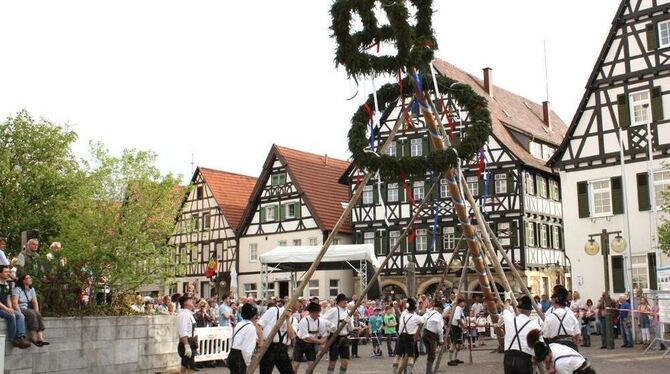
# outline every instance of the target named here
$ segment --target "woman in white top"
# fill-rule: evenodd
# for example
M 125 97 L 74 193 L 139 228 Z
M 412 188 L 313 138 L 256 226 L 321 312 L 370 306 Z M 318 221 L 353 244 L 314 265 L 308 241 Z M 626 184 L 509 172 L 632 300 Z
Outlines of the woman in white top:
M 553 343 L 547 344 L 541 340 L 541 331 L 536 329 L 529 332 L 527 336 L 527 345 L 534 348 L 534 355 L 537 362 L 544 362 L 546 370 L 554 369 L 548 373 L 565 374 L 596 374 L 596 371 L 591 367 L 589 362 L 578 352 L 571 348 L 565 345 L 557 343 Z
M 25 316 L 26 326 L 29 333 L 31 342 L 38 347 L 51 344 L 45 340 L 44 335 L 45 329 L 42 316 L 40 311 L 35 289 L 32 286 L 32 279 L 30 275 L 24 273 L 17 281 L 17 285 L 13 290 L 11 299 L 14 310 L 20 311 Z

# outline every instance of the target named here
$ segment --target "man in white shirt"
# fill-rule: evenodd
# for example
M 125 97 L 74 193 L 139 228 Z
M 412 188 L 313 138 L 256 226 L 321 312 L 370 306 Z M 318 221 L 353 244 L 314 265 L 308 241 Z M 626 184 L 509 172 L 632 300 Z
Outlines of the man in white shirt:
M 528 333 L 527 340 L 528 345 L 533 347 L 535 357 L 537 362 L 544 362 L 545 366 L 549 373 L 562 374 L 596 374 L 596 372 L 590 365 L 588 361 L 580 353 L 565 345 L 556 343 L 547 344 L 541 340 L 541 334 L 540 330 L 533 330 Z
M 5 253 L 6 245 L 6 239 L 2 237 L 0 237 L 0 265 L 5 265 L 9 267 L 10 263 Z
M 260 374 L 271 374 L 275 366 L 280 374 L 292 374 L 294 373 L 288 353 L 288 347 L 296 335 L 291 322 L 291 316 L 296 308 L 284 308 L 275 303 L 275 305 L 270 306 L 257 322 L 263 329 L 263 337 L 267 338 L 282 314 L 286 314 L 286 320 L 278 332 L 274 337 L 272 342 L 260 362 Z
M 474 310 L 475 314 L 475 316 L 479 316 L 484 307 L 483 303 L 481 302 L 481 298 L 479 295 L 473 304 L 472 303 L 471 309 Z
M 542 328 L 538 319 L 529 319 L 533 308 L 531 299 L 527 296 L 523 296 L 518 303 L 519 316 L 515 315 L 510 303 L 505 303 L 502 315 L 505 327 L 505 337 L 504 370 L 505 374 L 532 374 L 533 370 L 532 363 L 533 347 L 529 347 L 527 343 L 527 336 L 530 331 Z
M 552 311 L 546 314 L 542 329 L 543 336 L 546 342 L 551 343 L 557 343 L 566 345 L 577 351 L 581 336 L 581 326 L 579 322 L 572 312 L 567 308 L 569 292 L 563 287 L 555 289 L 556 296 Z
M 340 358 L 340 374 L 346 373 L 350 357 L 350 347 L 348 337 L 349 333 L 354 329 L 353 321 L 349 314 L 347 307 L 348 301 L 346 295 L 342 294 L 338 294 L 336 298 L 336 306 L 330 309 L 324 314 L 323 318 L 329 321 L 332 325 L 334 330 L 338 328 L 340 323 L 345 325 L 333 342 L 329 349 L 329 356 L 328 373 L 333 373 L 335 369 L 337 359 Z
M 427 351 L 427 355 L 426 374 L 432 374 L 432 369 L 438 347 L 444 344 L 444 320 L 442 314 L 443 310 L 441 301 L 434 301 L 432 310 L 427 311 L 422 317 L 423 329 L 423 341 Z
M 456 306 L 453 311 L 453 316 L 451 321 L 450 332 L 449 336 L 452 344 L 450 346 L 448 366 L 456 366 L 461 363 L 465 363 L 463 361 L 458 359 L 458 354 L 462 347 L 463 339 L 463 328 L 465 327 L 464 320 L 464 314 L 465 300 L 459 297 L 459 299 L 455 302 Z
M 181 360 L 180 373 L 185 374 L 190 372 L 190 369 L 195 369 L 195 365 L 194 358 L 196 354 L 196 347 L 193 340 L 195 324 L 195 320 L 193 316 L 194 306 L 192 298 L 188 293 L 179 298 L 179 303 L 181 308 L 177 317 L 177 329 L 179 340 L 177 350 Z
M 228 359 L 229 368 L 231 374 L 245 374 L 247 367 L 251 362 L 252 356 L 258 342 L 259 331 L 260 327 L 255 323 L 258 319 L 258 312 L 255 304 L 245 303 L 241 308 L 241 316 L 243 320 L 235 326 L 231 340 L 231 348 Z
M 406 306 L 406 310 L 400 315 L 398 329 L 399 334 L 398 341 L 396 345 L 394 362 L 393 363 L 393 372 L 396 373 L 400 362 L 406 355 L 408 357 L 408 361 L 406 370 L 407 374 L 412 372 L 418 353 L 418 348 L 416 342 L 420 333 L 421 317 L 415 313 L 417 308 L 416 302 L 413 298 L 408 298 Z
M 316 346 L 324 345 L 327 341 L 332 325 L 328 320 L 320 317 L 321 308 L 319 304 L 313 302 L 308 304 L 306 309 L 307 315 L 301 319 L 298 325 L 296 344 L 293 352 L 294 372 L 297 372 L 301 363 L 314 361 L 316 357 Z

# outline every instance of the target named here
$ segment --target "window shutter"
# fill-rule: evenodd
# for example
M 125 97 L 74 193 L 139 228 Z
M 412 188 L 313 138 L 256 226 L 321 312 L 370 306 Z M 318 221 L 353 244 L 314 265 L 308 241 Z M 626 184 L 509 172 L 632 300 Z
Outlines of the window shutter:
M 579 218 L 588 218 L 590 215 L 589 206 L 588 183 L 585 181 L 577 183 L 578 205 Z
M 355 244 L 363 244 L 363 236 L 362 232 L 358 231 L 355 234 Z
M 495 193 L 495 174 L 491 172 L 489 172 L 488 175 L 488 195 L 489 197 L 494 195 Z
M 656 23 L 651 23 L 646 25 L 645 27 L 647 43 L 647 50 L 649 51 L 654 50 L 658 48 L 658 39 Z
M 433 249 L 433 251 L 438 253 L 442 252 L 443 243 L 443 239 L 442 230 L 441 232 L 442 227 L 438 224 L 436 228 L 438 232 L 436 237 L 435 246 Z M 433 234 L 431 229 L 430 236 L 430 240 L 432 245 L 432 240 Z
M 648 173 L 638 173 L 636 177 L 637 182 L 637 186 L 638 204 L 639 211 L 647 211 L 651 209 L 649 182 Z
M 266 209 L 265 207 L 261 207 L 260 210 L 260 221 L 261 223 L 265 223 L 266 219 Z
M 518 225 L 516 220 L 514 220 L 510 222 L 510 245 L 513 247 L 518 247 Z
M 630 117 L 628 101 L 628 96 L 625 94 L 618 94 L 617 97 L 617 102 L 619 118 L 619 124 L 620 128 L 625 130 L 629 127 L 630 123 Z
M 485 192 L 484 189 L 484 183 L 483 176 L 478 176 L 478 194 L 479 196 L 483 196 Z
M 387 231 L 382 231 L 381 234 L 381 250 L 384 255 L 386 255 L 390 252 L 391 248 L 389 248 L 389 242 L 388 238 L 389 236 L 389 232 Z
M 382 182 L 381 189 L 382 199 L 385 204 L 388 200 L 388 183 Z
M 373 183 L 375 184 L 369 184 L 372 185 L 373 203 L 375 205 L 379 204 L 379 198 L 378 187 L 377 183 Z M 382 182 L 377 182 L 380 183 Z
M 657 270 L 656 257 L 655 253 L 648 253 L 648 268 L 650 277 L 649 282 L 649 288 L 653 290 L 658 290 Z
M 616 214 L 624 214 L 623 195 L 622 180 L 620 176 L 611 178 L 612 193 L 613 213 Z
M 379 252 L 384 249 L 382 245 L 381 240 L 382 235 L 380 235 L 380 231 L 379 230 L 375 230 L 374 233 L 374 239 L 375 237 L 374 244 L 374 248 L 375 254 L 381 253 Z
M 651 98 L 652 116 L 652 120 L 655 122 L 663 120 L 664 118 L 663 112 L 662 93 L 661 87 L 655 87 L 651 89 Z
M 540 229 L 542 224 L 538 223 L 534 223 L 533 226 L 534 226 L 535 236 L 535 247 L 541 247 L 541 231 Z
M 514 186 L 515 176 L 514 172 L 511 170 L 507 172 L 507 193 L 510 194 L 515 194 Z
M 407 248 L 409 253 L 414 253 L 415 251 L 416 236 L 413 241 L 407 240 Z M 416 230 L 415 228 L 414 230 Z
M 286 173 L 282 173 L 281 175 L 280 173 L 279 181 L 279 185 L 282 185 L 286 184 Z
M 404 157 L 409 157 L 410 155 L 410 147 L 409 140 L 407 139 L 401 139 L 400 142 L 402 153 L 400 156 L 401 158 Z
M 454 237 L 455 242 L 454 245 L 456 245 L 463 234 L 463 229 L 461 224 L 456 222 L 454 232 L 455 239 Z M 467 248 L 467 240 L 464 236 L 460 243 L 457 247 L 456 249 L 463 249 Z
M 284 221 L 285 220 L 287 215 L 288 205 L 284 204 L 280 204 L 279 206 L 278 204 L 279 212 L 279 219 L 280 221 Z
M 274 221 L 278 221 L 279 219 L 279 215 L 281 206 L 275 206 L 274 213 Z
M 422 139 L 422 154 L 423 156 L 427 156 L 430 152 L 429 138 L 425 137 L 423 138 Z
M 299 202 L 295 203 L 294 202 L 295 210 L 295 218 L 301 218 L 301 203 Z

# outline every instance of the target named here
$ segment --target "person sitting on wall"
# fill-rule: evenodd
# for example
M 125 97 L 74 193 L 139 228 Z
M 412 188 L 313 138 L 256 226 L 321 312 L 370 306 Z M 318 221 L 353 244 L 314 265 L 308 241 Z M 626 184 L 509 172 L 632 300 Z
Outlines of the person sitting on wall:
M 7 338 L 16 347 L 24 349 L 29 348 L 31 344 L 25 339 L 25 324 L 23 314 L 19 311 L 12 309 L 9 297 L 11 293 L 7 280 L 10 279 L 10 273 L 8 265 L 0 265 L 0 318 L 7 320 Z
M 32 287 L 32 277 L 28 274 L 21 275 L 17 281 L 17 285 L 13 290 L 11 298 L 13 309 L 20 312 L 25 316 L 25 320 L 30 337 L 30 341 L 37 347 L 51 344 L 45 340 L 44 333 L 45 328 L 36 294 L 36 290 Z

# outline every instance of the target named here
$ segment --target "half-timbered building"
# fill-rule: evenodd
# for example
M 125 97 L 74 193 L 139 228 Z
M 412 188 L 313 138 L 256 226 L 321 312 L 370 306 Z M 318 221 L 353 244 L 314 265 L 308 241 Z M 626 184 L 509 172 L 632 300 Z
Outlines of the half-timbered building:
M 181 211 L 169 244 L 176 249 L 175 258 L 177 265 L 176 282 L 171 292 L 184 292 L 187 283 L 195 282 L 196 290 L 201 297 L 212 297 L 213 279 L 226 279 L 228 290 L 230 285 L 230 274 L 235 266 L 238 243 L 237 235 L 243 214 L 257 178 L 202 167 L 197 167 L 191 180 L 191 186 L 182 203 Z M 207 279 L 206 274 L 208 264 L 213 257 L 217 262 L 215 276 Z M 221 277 L 224 273 L 228 276 Z
M 567 254 L 572 260 L 572 268 L 576 276 L 571 287 L 582 292 L 583 298 L 598 298 L 605 285 L 602 256 L 588 256 L 583 251 L 590 234 L 600 234 L 603 229 L 609 232 L 621 232 L 632 253 L 630 257 L 625 253 L 612 252 L 609 258 L 609 287 L 616 293 L 634 288 L 656 289 L 656 269 L 662 265 L 667 266 L 669 262 L 658 250 L 657 228 L 662 215 L 660 209 L 665 204 L 662 193 L 670 184 L 670 172 L 662 167 L 670 152 L 670 121 L 667 114 L 670 103 L 670 0 L 622 0 L 616 12 L 611 28 L 586 85 L 586 89 L 565 138 L 550 163 L 560 173 L 564 208 Z M 632 286 L 626 274 L 632 272 Z M 621 167 L 621 149 L 625 163 Z
M 436 60 L 434 66 L 438 72 L 472 88 L 479 94 L 487 98 L 492 117 L 493 132 L 479 157 L 486 159 L 485 172 L 480 174 L 479 158 L 462 161 L 462 168 L 470 190 L 479 203 L 484 217 L 489 223 L 516 266 L 521 268 L 532 291 L 537 294 L 548 293 L 554 283 L 564 281 L 565 269 L 562 210 L 558 175 L 545 165 L 563 138 L 567 127 L 549 107 L 548 103 L 538 104 L 492 84 L 492 69 L 484 69 L 484 79 L 479 79 L 444 61 Z M 418 220 L 411 238 L 401 243 L 401 254 L 393 257 L 381 280 L 386 294 L 406 294 L 408 290 L 405 279 L 407 265 L 414 262 L 416 271 L 415 291 L 420 294 L 434 292 L 446 265 L 454 255 L 459 256 L 448 280 L 454 281 L 466 244 L 465 240 L 459 242 L 462 231 L 454 214 L 445 179 L 439 180 L 432 196 L 426 193 L 432 184 L 434 176 L 430 174 L 417 178 L 401 178 L 384 181 L 374 180 L 365 188 L 362 200 L 351 214 L 355 243 L 374 243 L 378 257 L 387 255 L 423 199 L 429 199 Z M 404 157 L 424 155 L 431 150 L 428 131 L 422 119 L 412 115 L 411 124 L 405 124 L 393 141 L 388 152 L 391 156 Z M 446 113 L 452 117 L 454 142 L 458 142 L 464 130 L 470 125 L 469 116 L 452 97 L 445 97 L 448 111 L 441 110 L 443 123 L 447 123 Z M 376 149 L 384 142 L 398 117 L 402 115 L 403 104 L 399 101 L 382 115 L 375 141 Z M 361 173 L 351 166 L 343 178 L 353 192 Z M 476 277 L 470 277 L 468 291 L 479 292 Z M 505 269 L 511 266 L 497 253 Z M 405 107 L 410 106 L 410 99 L 405 99 Z
M 323 244 L 343 212 L 342 203 L 348 201 L 348 187 L 337 182 L 348 166 L 348 162 L 284 147 L 273 145 L 267 157 L 242 220 L 238 270 L 238 296 L 253 297 L 272 296 L 283 297 L 292 295 L 291 282 L 299 279 L 303 273 L 296 274 L 298 279 L 291 279 L 291 272 L 272 271 L 268 276 L 268 289 L 263 289 L 259 256 L 277 247 L 292 246 L 317 246 Z M 331 297 L 341 292 L 351 293 L 353 283 L 352 270 L 318 271 L 313 275 L 303 296 Z M 348 220 L 342 227 L 333 244 L 351 244 L 351 226 Z

